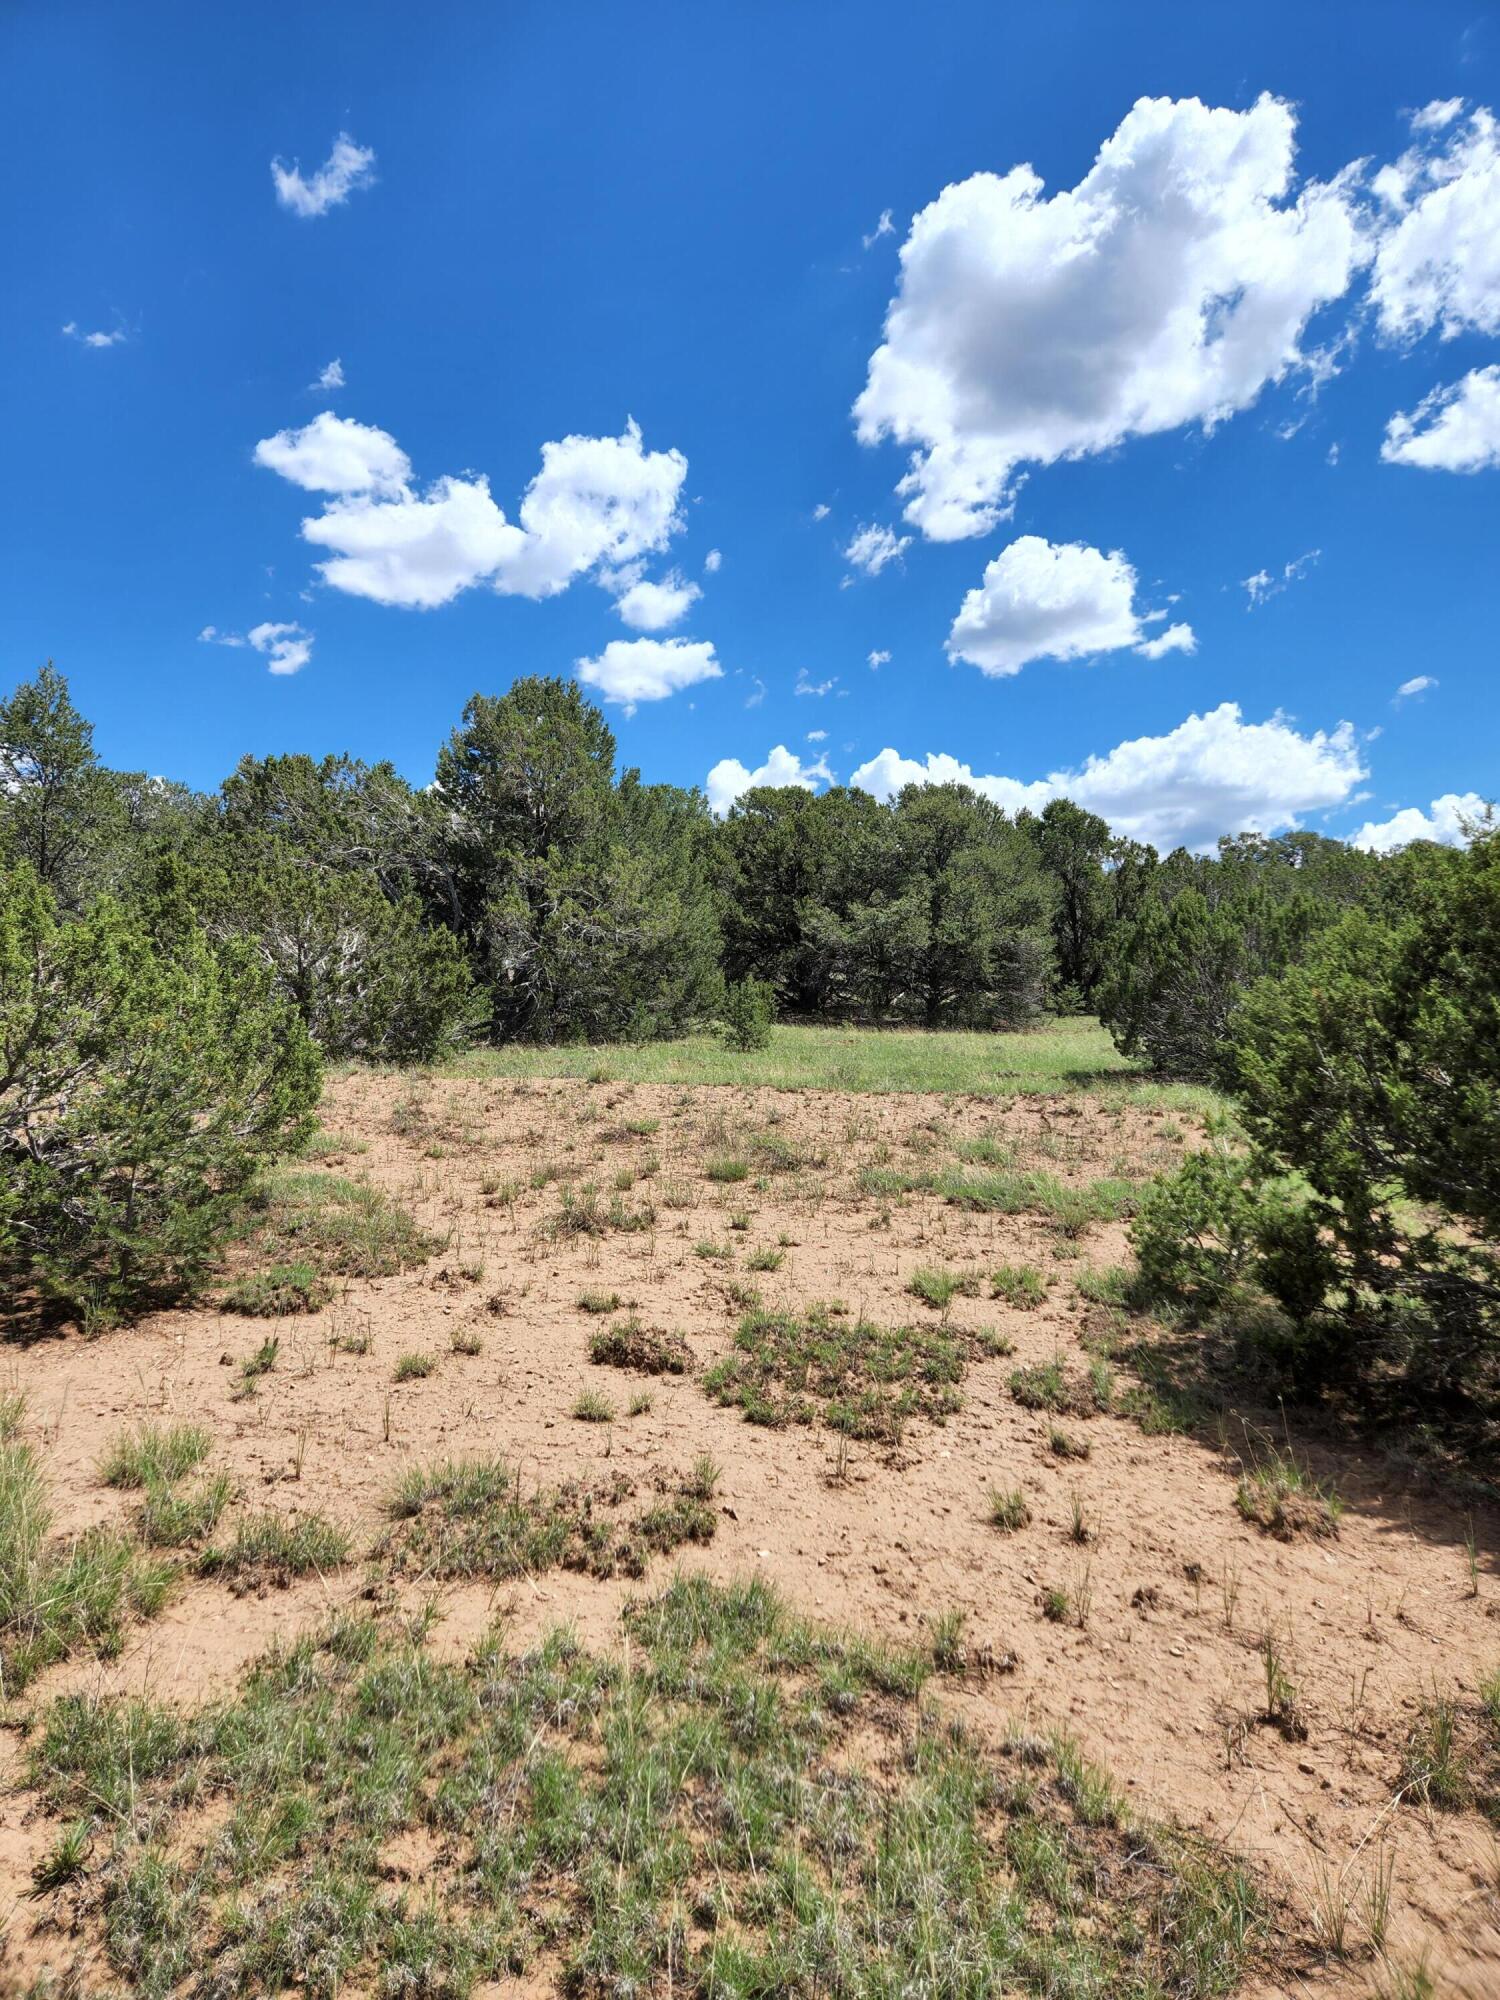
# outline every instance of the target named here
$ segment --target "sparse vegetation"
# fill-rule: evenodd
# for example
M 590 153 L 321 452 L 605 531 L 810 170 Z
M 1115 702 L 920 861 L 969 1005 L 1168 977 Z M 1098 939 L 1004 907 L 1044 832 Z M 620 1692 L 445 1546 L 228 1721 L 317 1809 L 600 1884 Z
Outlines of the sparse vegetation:
M 0 1438 L 0 1692 L 7 1698 L 20 1694 L 41 1670 L 84 1646 L 108 1655 L 119 1650 L 126 1625 L 134 1618 L 149 1618 L 161 1608 L 172 1587 L 173 1571 L 157 1557 L 142 1552 L 127 1535 L 99 1528 L 67 1539 L 52 1537 L 53 1515 L 45 1480 L 32 1445 L 14 1434 L 14 1422 L 9 1435 Z
M 243 1229 L 244 1255 L 275 1270 L 306 1269 L 318 1279 L 390 1277 L 420 1264 L 442 1246 L 374 1184 L 317 1171 L 282 1169 L 267 1177 L 251 1202 Z
M 202 1575 L 226 1579 L 238 1589 L 285 1584 L 310 1573 L 336 1569 L 349 1554 L 349 1537 L 317 1512 L 287 1517 L 268 1511 L 238 1518 L 231 1538 L 222 1545 L 212 1545 L 203 1551 L 197 1564 Z
M 770 1426 L 821 1421 L 856 1438 L 896 1442 L 914 1415 L 939 1422 L 957 1408 L 965 1358 L 959 1341 L 939 1329 L 885 1329 L 832 1312 L 827 1307 L 787 1314 L 753 1311 L 742 1320 L 733 1350 L 710 1365 L 701 1382 L 713 1400 L 739 1406 L 751 1422 Z
M 649 1374 L 686 1374 L 692 1370 L 692 1353 L 682 1335 L 645 1328 L 635 1314 L 591 1334 L 589 1345 L 590 1359 L 596 1363 L 630 1369 Z
M 638 1513 L 626 1510 L 637 1489 L 624 1474 L 593 1482 L 571 1481 L 557 1487 L 523 1491 L 511 1466 L 496 1459 L 468 1459 L 415 1468 L 405 1476 L 388 1503 L 395 1526 L 383 1550 L 401 1572 L 438 1578 L 487 1577 L 494 1581 L 562 1566 L 600 1576 L 640 1576 L 653 1555 L 714 1537 L 716 1518 L 703 1493 L 702 1465 Z
M 1264 1918 L 1246 1872 L 1230 1858 L 1165 1826 L 1125 1825 L 1106 1779 L 1062 1739 L 991 1761 L 963 1730 L 917 1707 L 936 1654 L 955 1667 L 962 1628 L 940 1619 L 928 1654 L 891 1648 L 800 1621 L 763 1585 L 684 1579 L 626 1611 L 632 1672 L 556 1629 L 521 1656 L 491 1633 L 464 1663 L 440 1663 L 402 1626 L 347 1617 L 265 1659 L 236 1700 L 200 1716 L 70 1694 L 49 1707 L 31 1752 L 32 1774 L 64 1828 L 53 1870 L 97 1922 L 113 1975 L 144 1996 L 211 1975 L 244 1989 L 382 1982 L 382 1993 L 455 1994 L 531 1960 L 552 1939 L 563 1992 L 649 1990 L 671 1962 L 675 1987 L 735 1996 L 795 1991 L 836 1971 L 845 1991 L 873 1991 L 872 1980 L 932 2000 L 970 1989 L 1041 1995 L 1139 1985 L 1201 1999 L 1233 1990 L 1256 1962 Z M 427 1823 L 441 1833 L 419 1895 L 378 1881 L 376 1857 L 392 1840 Z M 689 1928 L 680 1920 L 692 1882 L 709 1881 L 713 1924 Z M 209 1795 L 232 1801 L 226 1822 L 205 1828 L 192 1802 Z M 66 1834 L 95 1810 L 107 1815 L 93 1843 Z M 847 1754 L 859 1738 L 876 1745 L 867 1758 Z

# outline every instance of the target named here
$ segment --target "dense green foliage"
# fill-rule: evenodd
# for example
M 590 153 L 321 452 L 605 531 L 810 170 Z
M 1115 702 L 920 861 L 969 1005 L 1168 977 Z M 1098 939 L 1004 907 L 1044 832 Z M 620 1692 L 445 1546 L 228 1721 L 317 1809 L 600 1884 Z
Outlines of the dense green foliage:
M 1381 913 L 1357 908 L 1322 926 L 1297 963 L 1251 987 L 1232 1017 L 1223 1065 L 1238 1094 L 1248 1149 L 1199 1154 L 1148 1196 L 1136 1228 L 1143 1275 L 1155 1288 L 1185 1288 L 1216 1305 L 1251 1287 L 1273 1300 L 1282 1318 L 1261 1324 L 1259 1340 L 1301 1389 L 1356 1381 L 1367 1391 L 1449 1407 L 1493 1404 L 1500 1381 L 1500 835 L 1490 830 L 1465 851 L 1429 851 L 1402 871 L 1400 893 Z
M 909 787 L 884 807 L 865 794 L 836 789 L 818 798 L 793 788 L 752 789 L 731 811 L 718 837 L 725 970 L 732 979 L 754 976 L 772 986 L 782 1011 L 803 1018 L 827 1017 L 920 1025 L 998 1027 L 1035 1019 L 1050 984 L 1051 920 L 1057 893 L 1028 831 L 964 786 Z
M 215 948 L 196 928 L 181 928 L 169 945 L 155 942 L 138 921 L 107 896 L 71 922 L 60 920 L 54 899 L 24 861 L 0 874 L 0 1268 L 14 1298 L 31 1290 L 102 1318 L 147 1292 L 187 1284 L 206 1266 L 232 1209 L 264 1159 L 296 1140 L 318 1092 L 317 1055 L 292 1010 L 279 997 L 242 943 Z

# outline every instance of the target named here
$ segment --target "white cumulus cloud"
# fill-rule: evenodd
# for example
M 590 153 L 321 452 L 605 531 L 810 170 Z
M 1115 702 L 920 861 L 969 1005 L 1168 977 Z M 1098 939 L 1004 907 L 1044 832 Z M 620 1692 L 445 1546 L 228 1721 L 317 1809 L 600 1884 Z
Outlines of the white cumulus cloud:
M 1107 553 L 1083 544 L 1053 544 L 1038 536 L 1023 536 L 1010 544 L 986 566 L 981 584 L 967 592 L 946 642 L 949 656 L 978 665 L 988 676 L 1013 676 L 1029 661 L 1042 658 L 1069 660 L 1131 646 L 1154 659 L 1173 649 L 1192 650 L 1196 642 L 1190 626 L 1178 624 L 1155 639 L 1148 639 L 1135 600 L 1137 574 L 1121 550 Z
M 340 494 L 400 495 L 406 490 L 412 470 L 408 456 L 386 431 L 325 411 L 300 428 L 288 428 L 256 443 L 254 461 L 305 490 Z
M 1168 733 L 1129 740 L 1073 769 L 1058 770 L 1035 780 L 980 774 L 949 754 L 931 753 L 919 761 L 887 748 L 852 773 L 849 783 L 887 799 L 908 784 L 964 783 L 1009 811 L 1040 810 L 1050 799 L 1065 796 L 1104 818 L 1119 834 L 1167 848 L 1206 849 L 1221 835 L 1244 830 L 1271 832 L 1297 825 L 1303 815 L 1347 803 L 1365 773 L 1351 724 L 1303 735 L 1279 712 L 1263 723 L 1245 723 L 1238 704 L 1227 702 L 1201 715 L 1194 714 Z
M 1466 843 L 1471 827 L 1486 820 L 1487 804 L 1478 794 L 1470 792 L 1462 795 L 1449 793 L 1433 800 L 1427 813 L 1416 807 L 1401 809 L 1385 822 L 1367 822 L 1350 837 L 1350 845 L 1378 853 L 1387 853 L 1418 840 L 1457 846 Z
M 1025 165 L 952 184 L 916 216 L 902 249 L 899 286 L 854 413 L 862 442 L 892 439 L 915 449 L 899 491 L 907 498 L 906 517 L 932 539 L 953 540 L 985 532 L 1011 508 L 1018 469 L 1109 449 L 1126 438 L 1195 423 L 1211 426 L 1252 403 L 1266 384 L 1321 361 L 1302 345 L 1311 315 L 1344 293 L 1365 252 L 1350 176 L 1297 187 L 1294 170 L 1295 113 L 1287 104 L 1265 94 L 1246 111 L 1208 107 L 1198 100 L 1142 99 L 1129 111 L 1077 186 L 1048 196 L 1034 169 Z
M 597 658 L 580 658 L 574 665 L 579 680 L 598 691 L 607 702 L 623 706 L 629 716 L 640 702 L 665 699 L 684 687 L 723 676 L 712 643 L 675 639 L 611 640 Z
M 332 553 L 319 572 L 331 587 L 389 605 L 432 608 L 483 582 L 500 593 L 543 598 L 564 590 L 575 577 L 591 571 L 622 600 L 640 583 L 640 560 L 662 548 L 682 524 L 677 505 L 688 465 L 680 451 L 646 451 L 633 420 L 619 437 L 570 436 L 542 445 L 542 466 L 523 494 L 516 523 L 508 520 L 483 475 L 445 476 L 419 491 L 406 453 L 387 432 L 324 412 L 301 430 L 286 430 L 256 445 L 255 461 L 308 490 L 332 494 L 322 513 L 302 521 L 303 539 Z M 649 595 L 634 602 L 664 611 L 663 600 Z
M 1159 634 L 1138 644 L 1134 650 L 1147 659 L 1156 660 L 1175 650 L 1189 654 L 1195 653 L 1197 646 L 1197 639 L 1193 628 L 1185 622 L 1178 622 L 1170 625 Z
M 888 649 L 872 649 L 867 656 L 867 664 L 872 671 L 878 671 L 880 667 L 890 662 L 891 654 Z
M 708 551 L 704 559 L 703 567 L 705 574 L 716 574 L 720 569 L 723 561 L 721 550 L 714 548 Z
M 679 622 L 702 593 L 697 585 L 687 581 L 674 569 L 662 581 L 651 581 L 635 573 L 618 578 L 622 585 L 616 597 L 616 607 L 623 622 L 632 629 L 649 632 L 663 630 Z
M 344 372 L 340 358 L 336 357 L 326 365 L 310 387 L 327 391 L 334 391 L 346 386 Z
M 1380 454 L 1385 461 L 1423 468 L 1469 473 L 1500 466 L 1500 365 L 1476 368 L 1453 384 L 1433 390 L 1408 414 L 1397 413 L 1388 423 Z
M 313 636 L 295 622 L 264 622 L 250 629 L 246 636 L 249 646 L 268 659 L 270 672 L 274 675 L 293 675 L 307 665 L 311 657 Z
M 795 786 L 808 791 L 815 791 L 819 783 L 831 784 L 834 780 L 825 757 L 820 755 L 814 763 L 806 764 L 785 746 L 778 744 L 769 753 L 764 763 L 752 771 L 736 758 L 723 758 L 708 771 L 705 787 L 711 810 L 720 817 L 748 790 L 760 786 L 780 787 Z
M 328 160 L 309 177 L 302 176 L 299 163 L 286 164 L 279 156 L 271 162 L 271 172 L 278 204 L 303 218 L 314 218 L 345 202 L 353 191 L 372 183 L 375 158 L 374 149 L 358 146 L 348 134 L 341 131 L 334 140 Z
M 1435 108 L 1451 114 L 1432 123 L 1416 125 L 1418 143 L 1373 178 L 1374 191 L 1384 205 L 1384 222 L 1371 274 L 1370 295 L 1383 335 L 1407 343 L 1436 328 L 1445 340 L 1465 332 L 1500 333 L 1500 127 L 1490 110 L 1477 109 L 1456 129 L 1451 100 Z

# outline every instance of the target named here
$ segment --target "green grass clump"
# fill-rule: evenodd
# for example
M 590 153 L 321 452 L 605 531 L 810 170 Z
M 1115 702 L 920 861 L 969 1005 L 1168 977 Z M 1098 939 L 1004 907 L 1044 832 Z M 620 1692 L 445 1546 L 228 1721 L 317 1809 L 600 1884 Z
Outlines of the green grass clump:
M 387 1508 L 395 1523 L 384 1549 L 401 1571 L 444 1579 L 478 1577 L 501 1580 L 563 1566 L 598 1576 L 642 1575 L 650 1558 L 686 1543 L 711 1541 L 718 1522 L 702 1490 L 702 1465 L 645 1511 L 632 1515 L 626 1505 L 635 1495 L 634 1483 L 621 1473 L 596 1482 L 570 1481 L 558 1487 L 523 1490 L 510 1466 L 499 1459 L 463 1459 L 410 1469 L 390 1498 Z
M 566 1239 L 572 1237 L 599 1238 L 614 1232 L 638 1232 L 653 1228 L 657 1210 L 649 1203 L 631 1208 L 618 1190 L 605 1202 L 596 1183 L 586 1182 L 577 1187 L 566 1186 L 562 1189 L 560 1209 L 539 1224 L 539 1234 L 552 1239 Z
M 1080 1298 L 1087 1302 L 1121 1309 L 1131 1302 L 1136 1282 L 1136 1273 L 1130 1267 L 1115 1265 L 1100 1267 L 1084 1267 L 1074 1275 L 1074 1284 Z
M 1016 1369 L 1010 1376 L 1011 1395 L 1025 1408 L 1061 1415 L 1092 1416 L 1111 1407 L 1111 1378 L 1108 1368 L 1091 1367 L 1087 1376 L 1082 1378 L 1070 1373 L 1060 1354 L 1047 1363 Z
M 369 1278 L 393 1276 L 420 1264 L 441 1247 L 440 1241 L 421 1229 L 412 1217 L 372 1184 L 322 1172 L 282 1170 L 268 1176 L 250 1205 L 243 1228 L 244 1239 L 259 1261 L 271 1266 L 306 1268 L 318 1277 Z
M 350 1544 L 348 1535 L 317 1512 L 287 1518 L 269 1511 L 241 1517 L 229 1542 L 205 1548 L 197 1564 L 202 1575 L 227 1579 L 237 1586 L 286 1585 L 298 1577 L 339 1567 L 348 1556 Z
M 916 1269 L 907 1282 L 907 1290 L 933 1308 L 946 1312 L 955 1296 L 976 1296 L 981 1288 L 977 1274 L 952 1270 L 939 1266 L 923 1266 Z
M 1401 1797 L 1445 1811 L 1477 1810 L 1493 1821 L 1500 1817 L 1500 1671 L 1479 1679 L 1477 1703 L 1437 1692 L 1422 1703 L 1404 1746 L 1398 1789 Z
M 630 1369 L 649 1374 L 687 1374 L 693 1366 L 691 1351 L 683 1335 L 645 1328 L 633 1314 L 591 1334 L 589 1345 L 590 1360 L 598 1364 Z
M 1331 1484 L 1317 1483 L 1291 1449 L 1274 1450 L 1240 1477 L 1236 1491 L 1236 1507 L 1243 1518 L 1282 1540 L 1291 1540 L 1302 1534 L 1322 1539 L 1337 1535 L 1344 1504 Z
M 623 1302 L 618 1292 L 595 1289 L 586 1289 L 578 1296 L 577 1307 L 588 1314 L 600 1315 L 612 1313 L 620 1309 Z
M 587 1390 L 580 1394 L 573 1407 L 572 1414 L 576 1420 L 591 1423 L 608 1423 L 614 1420 L 616 1412 L 612 1401 L 599 1391 Z
M 896 1442 L 913 1415 L 941 1421 L 958 1407 L 966 1354 L 960 1341 L 941 1327 L 884 1329 L 824 1305 L 799 1313 L 751 1312 L 740 1322 L 733 1351 L 717 1359 L 703 1375 L 703 1387 L 714 1401 L 741 1408 L 749 1420 L 772 1427 L 821 1419 L 831 1427 L 859 1439 Z
M 747 1181 L 750 1173 L 750 1163 L 742 1158 L 725 1154 L 712 1156 L 705 1161 L 704 1170 L 706 1178 L 718 1184 L 733 1184 Z
M 1054 1456 L 1066 1460 L 1087 1460 L 1091 1455 L 1091 1446 L 1088 1440 L 1054 1427 L 1049 1431 L 1048 1448 Z
M 265 1657 L 235 1698 L 192 1713 L 72 1694 L 50 1705 L 29 1747 L 31 1776 L 59 1821 L 56 1874 L 69 1880 L 69 1917 L 131 1996 L 370 1993 L 372 2000 L 460 2000 L 481 1981 L 502 1986 L 530 1966 L 583 2000 L 669 1992 L 748 2000 L 783 1994 L 938 2000 L 1164 1994 L 1199 2000 L 1236 1991 L 1255 1971 L 1265 1920 L 1247 1872 L 1212 1844 L 1127 1817 L 1106 1778 L 1061 1737 L 997 1753 L 923 1704 L 934 1649 L 897 1648 L 798 1619 L 765 1584 L 684 1577 L 625 1611 L 630 1666 L 554 1628 L 524 1652 L 509 1652 L 497 1628 L 463 1662 L 435 1660 L 412 1622 L 344 1618 Z M 405 1887 L 382 1862 L 403 1835 L 423 1840 L 421 1887 Z M 962 1645 L 952 1620 L 932 1629 L 956 1666 Z M 98 1814 L 92 1845 L 67 1829 Z
M 94 1529 L 64 1542 L 51 1539 L 52 1511 L 40 1465 L 30 1444 L 13 1435 L 0 1441 L 0 1696 L 19 1695 L 40 1670 L 86 1646 L 110 1655 L 120 1650 L 126 1625 L 134 1618 L 154 1616 L 168 1597 L 174 1577 L 172 1568 L 153 1555 L 143 1553 L 129 1537 L 109 1529 Z
M 214 1532 L 221 1515 L 233 1497 L 234 1485 L 228 1475 L 218 1474 L 184 1491 L 171 1483 L 149 1482 L 136 1520 L 141 1541 L 150 1547 L 175 1548 L 202 1543 Z
M 409 1351 L 398 1358 L 393 1373 L 393 1380 L 398 1383 L 425 1379 L 435 1372 L 437 1362 L 435 1356 L 422 1351 Z
M 988 1496 L 987 1517 L 992 1525 L 1006 1533 L 1016 1532 L 1028 1525 L 1031 1519 L 1031 1511 L 1023 1491 L 1019 1488 L 1011 1489 L 992 1488 Z
M 1109 1177 L 1078 1187 L 1067 1186 L 1050 1173 L 1037 1171 L 1003 1171 L 994 1173 L 956 1172 L 938 1176 L 933 1189 L 951 1205 L 976 1211 L 1005 1214 L 1037 1213 L 1053 1221 L 1066 1235 L 1078 1235 L 1094 1223 L 1124 1218 L 1134 1212 L 1140 1190 L 1137 1182 Z
M 247 1274 L 235 1280 L 224 1289 L 220 1301 L 223 1310 L 245 1316 L 278 1317 L 317 1311 L 334 1296 L 334 1286 L 307 1262 L 276 1265 L 268 1270 Z
M 991 1296 L 1013 1307 L 1030 1309 L 1039 1306 L 1046 1298 L 1047 1280 L 1043 1272 L 1034 1266 L 1004 1264 L 991 1273 Z
M 774 1273 L 780 1269 L 784 1261 L 784 1254 L 782 1250 L 766 1246 L 761 1246 L 749 1252 L 746 1257 L 745 1264 L 748 1270 L 765 1273 Z
M 204 1427 L 191 1425 L 164 1427 L 147 1423 L 134 1432 L 119 1432 L 109 1445 L 99 1467 L 99 1477 L 108 1486 L 131 1489 L 172 1482 L 195 1470 L 211 1450 L 211 1437 Z

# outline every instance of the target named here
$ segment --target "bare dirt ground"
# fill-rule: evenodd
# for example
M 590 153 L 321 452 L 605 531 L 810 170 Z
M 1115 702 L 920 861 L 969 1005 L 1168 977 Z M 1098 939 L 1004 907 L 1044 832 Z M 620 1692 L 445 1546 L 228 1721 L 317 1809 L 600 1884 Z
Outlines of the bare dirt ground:
M 374 1181 L 446 1240 L 425 1267 L 394 1279 L 349 1283 L 323 1311 L 273 1324 L 205 1309 L 167 1313 L 93 1343 L 69 1334 L 8 1354 L 5 1386 L 23 1390 L 64 1532 L 126 1515 L 128 1498 L 99 1483 L 97 1460 L 115 1432 L 150 1418 L 204 1423 L 247 1505 L 325 1513 L 352 1533 L 356 1557 L 336 1572 L 256 1597 L 194 1580 L 109 1663 L 74 1658 L 44 1675 L 8 1717 L 14 1726 L 61 1687 L 96 1686 L 190 1700 L 225 1689 L 266 1645 L 365 1589 L 385 1499 L 407 1465 L 466 1452 L 505 1455 L 529 1484 L 622 1470 L 642 1484 L 709 1452 L 722 1468 L 716 1539 L 681 1558 L 720 1577 L 762 1570 L 801 1608 L 910 1639 L 937 1613 L 961 1608 L 974 1671 L 941 1695 L 983 1730 L 1023 1713 L 1068 1724 L 1138 1802 L 1234 1844 L 1288 1894 L 1310 1939 L 1346 1904 L 1352 1957 L 1315 1962 L 1294 1988 L 1332 1995 L 1374 1991 L 1379 1969 L 1357 1950 L 1365 1902 L 1384 1867 L 1394 1870 L 1393 1957 L 1427 1956 L 1440 1993 L 1500 1994 L 1500 1849 L 1477 1815 L 1437 1813 L 1398 1795 L 1404 1738 L 1423 1699 L 1473 1688 L 1500 1660 L 1495 1520 L 1472 1516 L 1480 1575 L 1473 1590 L 1462 1506 L 1413 1488 L 1383 1460 L 1297 1440 L 1299 1452 L 1347 1503 L 1336 1537 L 1280 1542 L 1239 1518 L 1233 1496 L 1256 1433 L 1230 1415 L 1217 1436 L 1151 1435 L 1122 1415 L 1060 1420 L 1092 1445 L 1087 1459 L 1059 1460 L 1048 1444 L 1057 1419 L 1022 1407 L 1009 1388 L 1013 1369 L 1061 1355 L 1081 1367 L 1090 1309 L 1074 1291 L 1077 1272 L 1124 1256 L 1123 1226 L 1091 1227 L 1076 1247 L 1043 1217 L 968 1213 L 926 1193 L 896 1198 L 857 1191 L 862 1166 L 952 1167 L 958 1142 L 990 1137 L 1070 1184 L 1168 1165 L 1192 1137 L 1191 1120 L 1083 1097 L 1005 1101 L 592 1084 L 404 1080 L 360 1075 L 332 1082 L 322 1117 L 343 1142 L 322 1165 Z M 941 1425 L 913 1421 L 897 1449 L 841 1441 L 823 1426 L 764 1429 L 708 1399 L 694 1374 L 642 1380 L 589 1362 L 585 1290 L 616 1291 L 648 1327 L 683 1334 L 699 1367 L 730 1347 L 748 1285 L 773 1309 L 836 1299 L 882 1326 L 939 1319 L 905 1287 L 922 1264 L 986 1273 L 1005 1263 L 1039 1265 L 1052 1279 L 1046 1302 L 1028 1311 L 982 1295 L 952 1300 L 949 1323 L 1008 1335 L 1015 1353 L 972 1361 L 958 1412 Z M 11 1912 L 0 1992 L 62 1957 L 45 1900 L 31 1897 L 30 1867 L 57 1833 L 22 1785 L 22 1734 L 1 1735 L 0 1914 Z M 470 1584 L 438 1590 L 441 1646 L 460 1649 L 504 1605 L 519 1637 L 561 1618 L 607 1645 L 633 1583 L 554 1572 L 492 1591 Z M 655 1206 L 655 1227 L 591 1237 L 544 1234 L 568 1179 L 610 1191 L 631 1174 L 624 1201 Z M 822 1162 L 717 1184 L 705 1164 L 770 1132 Z M 1286 1659 L 1308 1734 L 1299 1742 L 1266 1725 L 1261 1643 L 1268 1631 Z M 281 1352 L 253 1398 L 234 1401 L 235 1363 L 274 1330 Z M 990 1525 L 985 1497 L 993 1486 L 1024 1489 L 1032 1522 L 1008 1536 Z M 612 1397 L 616 1421 L 584 1423 L 571 1413 L 588 1388 Z M 1041 1598 L 1063 1587 L 1084 1619 L 1049 1621 Z M 426 1379 L 393 1380 L 400 1356 L 435 1356 Z M 780 1247 L 779 1269 L 754 1272 L 749 1254 Z M 625 1415 L 631 1392 L 645 1387 L 650 1411 Z M 454 1332 L 478 1335 L 477 1354 L 454 1348 Z M 1089 1539 L 1073 1538 L 1075 1501 Z

